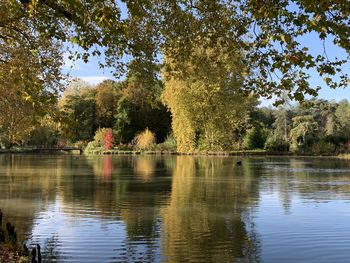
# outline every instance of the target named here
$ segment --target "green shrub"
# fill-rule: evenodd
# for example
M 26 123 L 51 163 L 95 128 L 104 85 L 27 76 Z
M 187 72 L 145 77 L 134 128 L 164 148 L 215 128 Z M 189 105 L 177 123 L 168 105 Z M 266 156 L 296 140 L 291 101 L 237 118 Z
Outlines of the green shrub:
M 116 146 L 115 145 L 114 149 L 122 151 L 131 151 L 133 150 L 133 146 L 130 144 L 120 144 Z
M 96 153 L 103 150 L 103 147 L 98 146 L 95 141 L 90 141 L 87 145 L 84 150 L 84 153 L 90 154 L 92 153 Z
M 50 146 L 57 145 L 58 140 L 58 136 L 56 131 L 51 127 L 42 126 L 38 126 L 40 127 L 37 127 L 30 133 L 29 138 L 26 144 L 30 146 Z
M 279 139 L 275 138 L 275 136 L 271 136 L 266 139 L 265 147 L 264 147 L 267 151 L 271 151 L 284 152 L 289 151 L 290 145 L 290 143 L 286 141 Z
M 169 134 L 166 139 L 163 143 L 158 145 L 160 150 L 171 151 L 176 151 L 177 143 L 176 145 L 176 140 L 173 136 L 172 134 Z
M 243 146 L 245 150 L 259 149 L 263 149 L 264 147 L 267 136 L 267 134 L 264 128 L 260 127 L 253 127 L 249 129 L 248 129 L 243 139 Z
M 94 140 L 89 142 L 86 147 L 84 151 L 86 153 L 96 153 L 100 151 L 102 151 L 106 149 L 106 135 L 112 133 L 112 130 L 109 128 L 101 128 L 97 130 L 94 137 Z M 113 146 L 113 137 L 112 137 L 108 143 L 109 148 L 112 148 Z
M 98 129 L 95 133 L 94 140 L 94 145 L 97 147 L 103 147 L 104 145 L 104 136 L 108 129 L 104 128 L 102 128 Z
M 319 140 L 319 141 L 313 144 L 312 147 L 312 153 L 318 155 L 327 155 L 334 154 L 336 149 L 336 146 L 333 144 L 324 140 Z

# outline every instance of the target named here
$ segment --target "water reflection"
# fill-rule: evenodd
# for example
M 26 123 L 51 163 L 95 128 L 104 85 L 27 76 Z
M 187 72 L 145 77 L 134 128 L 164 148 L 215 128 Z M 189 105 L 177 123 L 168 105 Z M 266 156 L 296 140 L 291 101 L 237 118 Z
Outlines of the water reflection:
M 237 173 L 231 162 L 224 162 L 228 160 L 215 158 L 209 159 L 178 156 L 176 160 L 176 165 L 173 172 L 172 189 L 169 204 L 164 207 L 161 214 L 164 224 L 163 234 L 164 256 L 166 261 L 173 262 L 193 261 L 198 262 L 236 262 L 239 258 L 239 262 L 259 262 L 259 242 L 253 226 L 249 220 L 249 206 L 254 205 L 257 199 L 257 192 L 252 190 L 253 186 L 245 173 Z M 240 176 L 240 180 L 231 180 L 235 176 Z
M 152 156 L 138 156 L 133 159 L 133 163 L 134 173 L 138 176 L 145 182 L 153 181 L 152 180 L 154 175 L 155 169 L 156 164 L 153 159 Z
M 292 196 L 297 196 L 304 200 L 318 201 L 323 200 L 335 200 L 339 199 L 350 200 L 350 162 L 342 160 L 327 158 L 309 158 L 305 159 L 297 158 L 290 158 L 288 159 L 281 159 L 276 162 L 276 159 L 272 162 L 267 159 L 261 159 L 258 165 L 260 166 L 262 174 L 266 174 L 268 178 L 264 178 L 263 183 L 271 186 L 270 191 L 278 192 L 281 197 L 282 203 L 286 208 L 290 207 L 291 200 Z
M 241 166 L 237 166 L 235 158 L 176 156 L 161 157 L 157 156 L 102 156 L 77 158 L 69 155 L 49 156 L 15 155 L 0 155 L 0 206 L 6 214 L 5 222 L 10 221 L 15 225 L 19 236 L 30 244 L 41 243 L 45 262 L 240 262 L 279 262 L 272 247 L 291 239 L 296 243 L 289 244 L 290 248 L 302 243 L 311 234 L 303 228 L 310 222 L 316 227 L 318 223 L 314 214 L 306 215 L 305 208 L 310 203 L 350 201 L 350 165 L 346 161 L 325 159 L 275 158 L 244 158 Z M 344 238 L 350 231 L 339 218 L 337 224 L 343 227 Z M 321 252 L 334 248 L 317 243 Z M 305 217 L 309 220 L 302 225 L 295 223 L 296 218 L 302 223 Z M 282 229 L 283 222 L 295 222 Z M 330 238 L 339 237 L 335 231 Z M 342 251 L 344 258 L 350 254 Z M 283 208 L 281 213 L 278 209 L 279 204 Z M 287 231 L 293 229 L 293 234 Z M 344 248 L 338 245 L 337 249 Z

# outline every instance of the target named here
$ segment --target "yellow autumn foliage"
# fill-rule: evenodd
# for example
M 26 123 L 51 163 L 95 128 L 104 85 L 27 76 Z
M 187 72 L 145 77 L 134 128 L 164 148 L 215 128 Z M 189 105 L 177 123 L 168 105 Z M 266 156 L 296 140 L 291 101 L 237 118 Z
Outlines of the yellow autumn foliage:
M 245 68 L 240 59 L 240 53 L 236 51 L 231 51 L 219 45 L 215 47 L 197 47 L 188 58 L 187 62 L 180 65 L 174 58 L 166 57 L 164 61 L 163 76 L 165 86 L 161 97 L 164 104 L 168 107 L 171 112 L 173 121 L 172 124 L 173 133 L 177 141 L 177 150 L 181 152 L 191 152 L 197 149 L 214 150 L 221 150 L 231 148 L 235 138 L 234 137 L 235 131 L 244 125 L 248 120 L 247 116 L 251 107 L 255 103 L 255 99 L 242 95 L 241 89 Z
M 154 148 L 156 141 L 155 136 L 156 135 L 152 132 L 147 128 L 145 128 L 147 129 L 137 135 L 136 136 L 134 140 L 135 140 L 135 144 L 137 149 L 140 150 L 150 150 Z

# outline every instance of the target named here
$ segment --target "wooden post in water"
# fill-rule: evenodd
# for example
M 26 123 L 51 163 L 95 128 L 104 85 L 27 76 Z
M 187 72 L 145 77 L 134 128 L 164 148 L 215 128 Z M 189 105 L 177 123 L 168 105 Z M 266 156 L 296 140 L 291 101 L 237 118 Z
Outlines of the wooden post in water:
M 5 242 L 5 234 L 1 227 L 0 228 L 0 243 Z
M 31 259 L 31 263 L 38 263 L 36 259 L 36 249 L 35 246 L 32 250 L 31 254 L 32 258 Z
M 5 242 L 5 234 L 3 230 L 2 229 L 2 222 L 3 214 L 1 208 L 0 210 L 0 243 L 3 242 Z
M 9 240 L 10 242 L 15 243 L 17 242 L 17 236 L 15 231 L 15 227 L 8 222 L 7 224 L 6 222 L 7 233 L 8 231 Z
M 31 263 L 42 263 L 41 248 L 39 244 L 37 244 L 35 248 L 34 246 L 31 253 Z
M 37 253 L 38 263 L 42 263 L 41 252 L 41 248 L 39 244 L 37 244 Z

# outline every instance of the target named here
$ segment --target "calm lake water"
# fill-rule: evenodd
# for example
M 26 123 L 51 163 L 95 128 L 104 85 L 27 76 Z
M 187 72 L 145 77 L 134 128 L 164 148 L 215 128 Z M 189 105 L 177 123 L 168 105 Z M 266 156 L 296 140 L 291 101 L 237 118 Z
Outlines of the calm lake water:
M 64 155 L 0 155 L 0 207 L 5 214 L 4 222 L 11 221 L 16 227 L 18 236 L 30 246 L 37 243 L 41 244 L 44 262 L 279 262 L 349 262 L 350 254 L 350 162 L 332 159 L 310 158 L 280 158 L 276 157 L 242 158 L 242 166 L 236 166 L 237 157 L 147 156 L 97 156 L 91 157 Z

